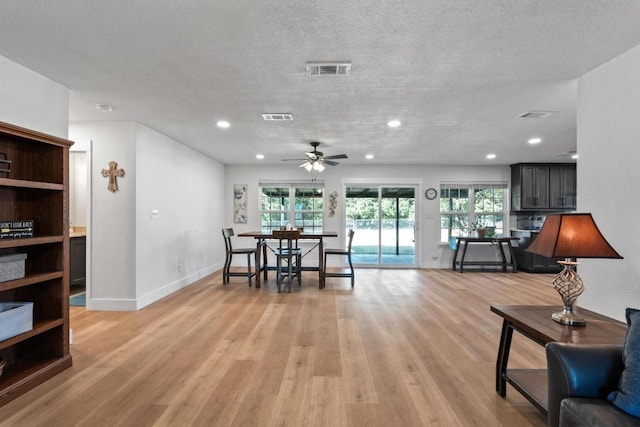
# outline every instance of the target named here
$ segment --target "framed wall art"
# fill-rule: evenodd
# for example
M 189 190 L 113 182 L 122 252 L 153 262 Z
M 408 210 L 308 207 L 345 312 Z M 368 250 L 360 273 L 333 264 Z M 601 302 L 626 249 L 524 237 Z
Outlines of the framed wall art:
M 234 216 L 234 223 L 239 223 L 243 224 L 247 223 L 247 184 L 234 184 L 234 198 L 233 202 Z

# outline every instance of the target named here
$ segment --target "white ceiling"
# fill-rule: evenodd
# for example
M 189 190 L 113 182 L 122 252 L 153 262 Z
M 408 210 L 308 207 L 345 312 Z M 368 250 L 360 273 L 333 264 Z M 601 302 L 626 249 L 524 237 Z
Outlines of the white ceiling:
M 5 0 L 0 3 L 0 54 L 71 89 L 70 121 L 136 120 L 226 164 L 282 164 L 281 158 L 301 157 L 312 140 L 323 142 L 319 149 L 327 155 L 347 153 L 345 164 L 507 164 L 525 161 L 570 161 L 569 157 L 557 155 L 576 149 L 576 78 L 640 44 L 640 0 L 410 0 L 400 1 L 347 0 L 301 1 L 261 0 L 159 0 L 151 1 Z M 350 77 L 312 78 L 305 75 L 305 62 L 350 61 L 353 67 Z M 264 122 L 261 113 L 293 113 L 294 122 Z M 558 112 L 547 119 L 514 118 L 521 113 L 539 110 Z M 97 112 L 97 102 L 114 105 L 111 113 Z M 391 129 L 385 125 L 391 119 L 402 120 L 402 127 Z M 215 127 L 219 119 L 229 120 L 231 127 L 225 130 Z M 525 143 L 533 135 L 544 139 L 535 147 Z M 489 152 L 498 155 L 494 161 L 484 159 Z M 368 152 L 376 155 L 373 161 L 363 159 Z M 254 159 L 259 152 L 267 157 L 262 161 Z

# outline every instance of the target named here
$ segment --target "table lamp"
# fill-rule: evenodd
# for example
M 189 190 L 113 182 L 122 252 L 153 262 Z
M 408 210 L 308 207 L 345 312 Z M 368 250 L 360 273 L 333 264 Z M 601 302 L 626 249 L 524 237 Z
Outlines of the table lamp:
M 574 303 L 583 292 L 585 287 L 583 282 L 575 270 L 576 258 L 622 258 L 603 236 L 594 221 L 590 213 L 570 213 L 566 214 L 552 214 L 548 215 L 541 230 L 536 238 L 526 250 L 529 252 L 550 258 L 564 258 L 564 261 L 558 261 L 564 268 L 553 280 L 554 289 L 560 294 L 564 307 L 562 312 L 553 313 L 552 320 L 567 325 L 582 326 L 586 324 L 585 319 L 574 312 Z

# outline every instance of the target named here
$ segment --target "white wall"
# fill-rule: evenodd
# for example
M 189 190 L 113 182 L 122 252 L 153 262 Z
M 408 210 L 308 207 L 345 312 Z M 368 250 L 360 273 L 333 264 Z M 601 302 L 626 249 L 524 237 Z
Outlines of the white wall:
M 67 139 L 68 128 L 69 92 L 67 88 L 5 58 L 0 55 L 0 120 L 12 124 L 46 133 Z
M 163 297 L 221 268 L 224 262 L 224 245 L 217 241 L 224 223 L 224 165 L 195 151 L 145 126 L 137 125 L 136 166 L 136 279 L 138 308 Z M 158 219 L 151 219 L 151 210 L 158 211 Z
M 137 310 L 221 268 L 224 262 L 224 245 L 216 240 L 224 221 L 223 197 L 225 167 L 218 162 L 142 125 L 132 122 L 92 122 L 70 124 L 70 133 L 85 146 L 91 141 L 91 216 L 88 222 L 91 260 L 87 308 L 102 310 Z M 108 167 L 109 161 L 116 161 L 126 174 L 118 182 L 119 191 L 112 193 L 107 190 L 108 179 L 101 175 L 101 170 Z M 157 210 L 160 218 L 151 220 L 150 210 Z
M 640 178 L 640 45 L 579 79 L 577 109 L 577 130 L 579 159 L 578 164 L 578 211 L 591 212 L 601 231 L 613 247 L 623 256 L 625 260 L 580 260 L 579 272 L 586 285 L 586 291 L 577 302 L 581 306 L 623 320 L 625 307 L 640 307 L 640 240 L 638 236 L 638 213 L 640 209 L 638 190 Z
M 87 199 L 89 192 L 87 177 L 88 173 L 88 153 L 84 151 L 71 151 L 69 157 L 69 222 L 70 226 L 86 226 L 87 222 Z
M 87 301 L 87 309 L 122 310 L 136 310 L 136 294 L 135 273 L 136 267 L 135 248 L 136 150 L 136 124 L 132 122 L 83 122 L 69 124 L 69 131 L 71 138 L 83 142 L 92 141 L 91 148 L 91 217 L 88 222 L 91 263 Z M 125 176 L 118 179 L 119 191 L 112 193 L 107 190 L 108 178 L 101 176 L 101 170 L 108 167 L 109 161 L 116 161 L 125 172 Z
M 227 166 L 225 195 L 226 207 L 226 224 L 233 227 L 236 233 L 260 229 L 259 204 L 259 192 L 258 183 L 262 180 L 309 180 L 313 178 L 325 181 L 325 197 L 334 190 L 339 193 L 337 213 L 333 218 L 325 215 L 325 229 L 338 231 L 339 239 L 335 241 L 328 240 L 326 245 L 338 247 L 344 244 L 344 205 L 343 182 L 347 182 L 412 183 L 419 184 L 417 199 L 419 216 L 416 220 L 422 246 L 416 249 L 420 260 L 419 265 L 423 268 L 451 268 L 451 254 L 448 245 L 440 244 L 440 222 L 438 200 L 426 200 L 423 195 L 426 188 L 432 187 L 438 189 L 441 182 L 509 182 L 510 171 L 508 166 L 363 166 L 350 166 L 343 162 L 340 166 L 329 167 L 322 173 L 309 173 L 295 165 L 273 166 Z M 233 224 L 233 184 L 248 184 L 248 224 Z

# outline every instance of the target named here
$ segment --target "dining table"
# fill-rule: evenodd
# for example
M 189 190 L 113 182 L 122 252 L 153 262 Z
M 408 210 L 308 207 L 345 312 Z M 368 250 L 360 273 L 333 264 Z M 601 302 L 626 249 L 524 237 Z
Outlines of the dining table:
M 306 231 L 302 230 L 300 234 L 299 240 L 308 240 L 316 243 L 301 256 L 304 257 L 317 247 L 318 249 L 318 267 L 311 266 L 305 267 L 303 266 L 302 270 L 318 271 L 318 275 L 319 289 L 324 288 L 324 268 L 323 259 L 324 245 L 323 238 L 337 238 L 338 234 L 334 231 Z M 261 257 L 266 255 L 267 240 L 274 239 L 273 234 L 271 230 L 263 230 L 261 231 L 248 231 L 237 234 L 238 237 L 248 237 L 256 239 L 256 288 L 260 288 L 261 279 L 259 274 L 261 269 Z

